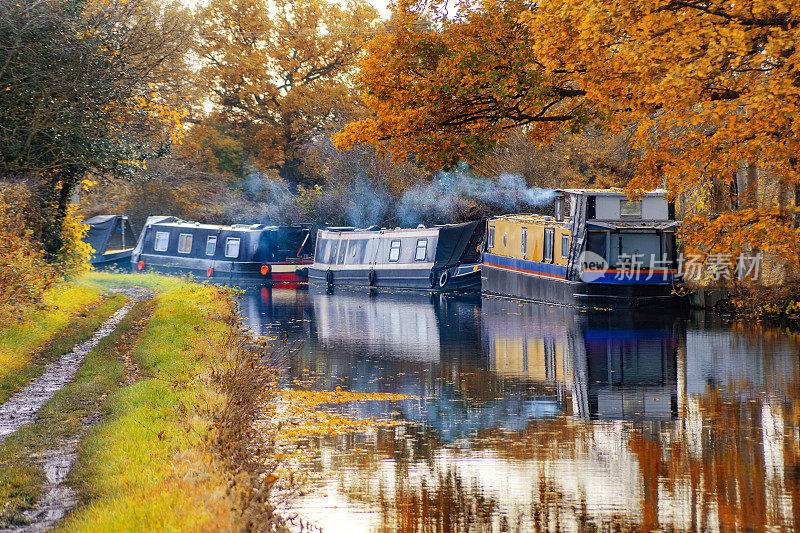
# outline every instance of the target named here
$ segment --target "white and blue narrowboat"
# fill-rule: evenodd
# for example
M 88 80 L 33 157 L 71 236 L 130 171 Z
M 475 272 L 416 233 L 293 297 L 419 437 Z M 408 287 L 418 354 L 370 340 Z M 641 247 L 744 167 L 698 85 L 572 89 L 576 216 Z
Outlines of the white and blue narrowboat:
M 485 225 L 482 220 L 467 223 L 405 229 L 382 229 L 375 227 L 366 229 L 332 228 L 318 231 L 314 262 L 309 269 L 309 281 L 331 285 L 346 285 L 401 288 L 440 291 L 480 289 L 480 258 Z
M 239 282 L 298 282 L 307 280 L 307 269 L 311 262 L 312 245 L 308 226 L 267 226 L 262 224 L 225 226 L 183 221 L 174 217 L 151 216 L 147 220 L 131 259 L 134 269 L 139 271 L 151 269 L 191 273 L 212 279 Z
M 557 191 L 554 217 L 529 214 L 499 216 L 488 220 L 487 237 L 482 268 L 482 290 L 487 293 L 574 306 L 623 307 L 682 306 L 686 301 L 675 291 L 680 284 L 676 251 L 676 233 L 679 223 L 675 220 L 674 205 L 669 201 L 665 189 L 643 193 L 640 198 L 631 200 L 623 189 L 566 189 Z
M 127 217 L 123 215 L 98 215 L 84 221 L 83 224 L 89 226 L 83 240 L 91 246 L 93 251 L 90 262 L 93 267 L 100 269 L 115 266 L 123 266 L 127 269 L 133 251 L 137 241 L 136 235 Z

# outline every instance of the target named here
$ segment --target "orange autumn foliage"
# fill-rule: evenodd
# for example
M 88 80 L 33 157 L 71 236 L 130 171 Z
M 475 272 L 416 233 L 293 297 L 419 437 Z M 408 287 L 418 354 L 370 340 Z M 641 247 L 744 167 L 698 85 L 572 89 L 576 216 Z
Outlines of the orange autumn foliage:
M 337 140 L 340 146 L 371 142 L 401 157 L 412 153 L 432 167 L 451 166 L 459 160 L 474 162 L 505 139 L 508 129 L 523 126 L 530 139 L 547 142 L 566 127 L 575 130 L 591 123 L 610 132 L 631 131 L 631 144 L 637 151 L 635 175 L 627 184 L 631 192 L 665 186 L 681 199 L 692 220 L 683 233 L 687 251 L 713 252 L 705 248 L 723 229 L 729 244 L 776 254 L 789 275 L 800 270 L 798 243 L 797 200 L 800 196 L 800 122 L 800 49 L 800 4 L 773 0 L 746 0 L 738 3 L 665 0 L 593 0 L 526 2 L 518 1 L 464 0 L 454 5 L 422 0 L 399 3 L 389 33 L 376 37 L 362 66 L 363 96 L 375 116 L 347 126 Z M 731 186 L 743 162 L 759 171 L 759 180 L 776 183 L 777 194 L 760 195 L 757 202 L 747 190 L 734 193 L 745 200 L 732 206 L 709 205 L 704 190 Z
M 378 12 L 363 0 L 353 0 L 342 5 L 324 0 L 211 0 L 200 12 L 201 34 L 196 45 L 202 68 L 198 79 L 206 96 L 218 112 L 217 118 L 229 124 L 246 139 L 245 150 L 265 167 L 278 170 L 282 178 L 295 178 L 301 161 L 301 147 L 312 135 L 339 121 L 352 117 L 359 112 L 359 103 L 352 92 L 354 67 L 362 49 L 364 37 L 370 33 Z M 203 100 L 197 106 L 202 109 L 209 101 Z

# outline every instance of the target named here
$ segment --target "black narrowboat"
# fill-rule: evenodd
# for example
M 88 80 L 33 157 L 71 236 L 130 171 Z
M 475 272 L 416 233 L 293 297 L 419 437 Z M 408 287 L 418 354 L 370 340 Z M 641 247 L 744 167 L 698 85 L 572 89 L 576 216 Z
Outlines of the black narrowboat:
M 658 307 L 683 307 L 687 303 L 680 290 L 682 285 L 676 252 L 676 232 L 679 226 L 665 189 L 643 193 L 639 199 L 629 199 L 623 189 L 566 189 L 557 191 L 554 217 L 528 214 L 505 215 L 489 219 L 482 271 L 482 290 L 487 293 L 573 306 L 645 308 Z
M 183 221 L 174 217 L 152 216 L 147 219 L 131 259 L 134 271 L 143 271 L 152 269 L 176 272 L 188 272 L 215 280 L 250 281 L 298 282 L 307 280 L 307 269 L 312 261 L 312 247 L 308 226 L 267 226 L 262 224 L 225 226 Z
M 93 251 L 90 261 L 91 265 L 96 268 L 103 268 L 113 266 L 124 266 L 126 269 L 137 241 L 136 235 L 127 217 L 123 215 L 98 215 L 82 222 L 89 227 L 84 237 L 84 241 L 92 247 Z
M 375 227 L 366 229 L 330 228 L 318 232 L 314 262 L 309 269 L 309 281 L 331 285 L 347 285 L 417 289 L 439 291 L 480 289 L 480 261 L 485 225 L 484 220 L 465 223 L 445 225 L 426 228 L 422 226 L 410 229 L 382 229 Z

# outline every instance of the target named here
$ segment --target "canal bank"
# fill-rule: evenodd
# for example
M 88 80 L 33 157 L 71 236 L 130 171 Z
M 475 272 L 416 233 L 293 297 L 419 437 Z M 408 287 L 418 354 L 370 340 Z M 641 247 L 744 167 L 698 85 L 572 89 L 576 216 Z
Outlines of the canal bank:
M 273 520 L 269 505 L 251 506 L 253 495 L 264 496 L 256 475 L 241 459 L 247 446 L 251 415 L 266 389 L 266 370 L 256 365 L 239 332 L 235 309 L 226 290 L 155 276 L 119 276 L 93 273 L 85 279 L 102 289 L 136 286 L 156 293 L 152 300 L 136 305 L 116 329 L 86 355 L 74 379 L 41 408 L 32 424 L 24 425 L 0 444 L 0 491 L 3 527 L 28 531 L 44 529 L 41 517 L 54 516 L 50 511 L 78 504 L 60 528 L 72 531 L 120 529 L 129 530 L 161 530 L 236 529 L 255 516 L 263 522 Z M 69 463 L 74 455 L 78 458 L 71 469 Z

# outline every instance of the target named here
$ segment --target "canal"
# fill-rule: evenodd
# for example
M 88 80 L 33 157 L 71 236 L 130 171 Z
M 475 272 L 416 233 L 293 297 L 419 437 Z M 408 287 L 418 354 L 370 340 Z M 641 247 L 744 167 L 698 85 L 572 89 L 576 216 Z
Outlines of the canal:
M 784 531 L 800 527 L 800 340 L 797 334 L 751 323 L 728 323 L 709 312 L 684 315 L 593 312 L 485 297 L 394 292 L 336 291 L 275 286 L 247 290 L 242 297 L 242 313 L 253 334 L 303 343 L 287 372 L 286 387 L 409 395 L 398 402 L 362 401 L 335 407 L 352 417 L 388 419 L 395 423 L 362 432 L 312 439 L 317 475 L 303 494 L 293 498 L 288 512 L 328 532 L 449 531 Z

